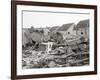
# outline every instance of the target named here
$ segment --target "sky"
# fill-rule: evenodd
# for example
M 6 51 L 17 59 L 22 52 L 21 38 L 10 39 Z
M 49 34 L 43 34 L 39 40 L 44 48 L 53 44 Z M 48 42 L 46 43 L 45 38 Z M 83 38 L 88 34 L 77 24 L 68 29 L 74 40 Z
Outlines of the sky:
M 45 27 L 60 26 L 64 24 L 71 23 L 75 23 L 76 24 L 81 20 L 89 19 L 90 15 L 89 17 L 89 14 L 77 13 L 69 13 L 65 12 L 67 13 L 63 12 L 62 13 L 58 12 L 49 12 L 43 11 L 45 12 L 37 11 L 23 11 L 23 16 L 22 14 L 23 18 L 23 21 L 22 19 L 23 23 L 23 28 L 30 28 L 32 26 L 36 28 Z

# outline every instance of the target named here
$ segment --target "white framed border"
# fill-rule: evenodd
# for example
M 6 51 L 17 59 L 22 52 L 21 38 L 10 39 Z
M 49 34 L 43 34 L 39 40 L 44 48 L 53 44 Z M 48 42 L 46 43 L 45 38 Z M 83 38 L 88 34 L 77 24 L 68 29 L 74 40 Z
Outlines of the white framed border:
M 42 74 L 58 73 L 62 73 L 77 72 L 81 72 L 90 71 L 94 71 L 94 10 L 92 9 L 87 9 L 71 8 L 63 8 L 53 7 L 49 7 L 33 6 L 17 5 L 17 16 L 16 14 L 17 18 L 17 75 L 28 75 L 33 74 L 31 75 Z M 90 65 L 88 66 L 74 67 L 58 68 L 48 68 L 42 69 L 44 68 L 38 69 L 22 69 L 22 20 L 21 22 L 22 18 L 21 11 L 23 10 L 32 10 L 47 11 L 54 11 L 67 12 L 69 11 L 74 12 L 89 13 L 90 15 L 90 32 L 89 30 L 90 34 L 90 46 L 89 44 L 90 48 L 90 52 L 89 50 L 90 54 L 89 52 L 90 56 Z

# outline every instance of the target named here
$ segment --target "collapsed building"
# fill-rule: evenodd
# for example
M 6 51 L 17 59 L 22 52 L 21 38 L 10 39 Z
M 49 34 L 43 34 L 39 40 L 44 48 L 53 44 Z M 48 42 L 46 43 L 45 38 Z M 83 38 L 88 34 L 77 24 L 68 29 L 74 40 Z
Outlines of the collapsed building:
M 39 32 L 37 29 L 33 28 L 27 29 L 23 29 L 23 46 L 25 47 L 28 42 L 29 45 L 29 43 L 33 45 L 28 48 L 33 48 L 30 50 L 28 49 L 24 51 L 23 49 L 23 52 L 24 56 L 27 56 L 24 58 L 23 56 L 23 61 L 26 62 L 25 59 L 30 58 L 31 58 L 29 62 L 24 65 L 24 68 L 26 65 L 29 69 L 31 64 L 31 68 L 35 68 L 52 67 L 59 67 L 76 66 L 89 65 L 89 20 L 82 20 L 76 25 L 73 23 L 65 24 L 61 26 L 56 26 L 51 28 L 45 29 L 39 29 Z M 35 49 L 33 47 L 37 45 L 39 47 Z M 29 52 L 30 57 L 25 55 L 27 55 Z M 41 30 L 45 30 L 45 34 L 44 36 L 44 32 Z

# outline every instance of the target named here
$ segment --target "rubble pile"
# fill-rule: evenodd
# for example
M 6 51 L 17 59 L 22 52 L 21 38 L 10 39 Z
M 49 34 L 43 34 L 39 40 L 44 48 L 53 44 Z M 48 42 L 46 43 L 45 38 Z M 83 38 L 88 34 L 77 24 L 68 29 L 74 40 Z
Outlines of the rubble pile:
M 56 44 L 52 45 L 56 47 L 55 48 L 48 52 L 46 50 L 42 51 L 40 50 L 39 52 L 39 48 L 34 50 L 30 47 L 30 51 L 29 48 L 24 50 L 23 51 L 23 57 L 22 59 L 23 69 L 38 68 L 46 68 L 59 67 L 63 67 L 76 66 L 80 66 L 89 65 L 89 44 L 88 42 L 76 41 L 76 40 L 72 42 L 74 43 L 70 42 L 67 42 L 67 44 L 58 44 L 54 45 Z

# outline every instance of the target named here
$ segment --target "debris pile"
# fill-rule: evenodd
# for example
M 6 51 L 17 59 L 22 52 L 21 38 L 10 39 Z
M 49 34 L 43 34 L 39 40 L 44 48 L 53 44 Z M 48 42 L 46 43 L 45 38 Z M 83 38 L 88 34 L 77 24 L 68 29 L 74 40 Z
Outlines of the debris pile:
M 32 49 L 34 48 L 30 47 L 27 49 L 23 50 L 23 58 L 22 62 L 23 66 L 23 69 L 38 68 L 46 68 L 57 67 L 61 67 L 76 66 L 80 66 L 89 65 L 89 45 L 88 47 L 89 43 L 88 42 L 75 40 L 75 42 L 74 40 L 72 44 L 72 42 L 67 42 L 67 44 L 53 44 L 51 51 L 47 52 L 49 51 L 46 51 L 46 48 L 42 50 L 41 49 L 39 45 L 38 48 L 39 49 L 34 49 L 34 50 Z M 42 46 L 41 44 L 42 49 L 43 47 L 47 47 L 46 46 Z

